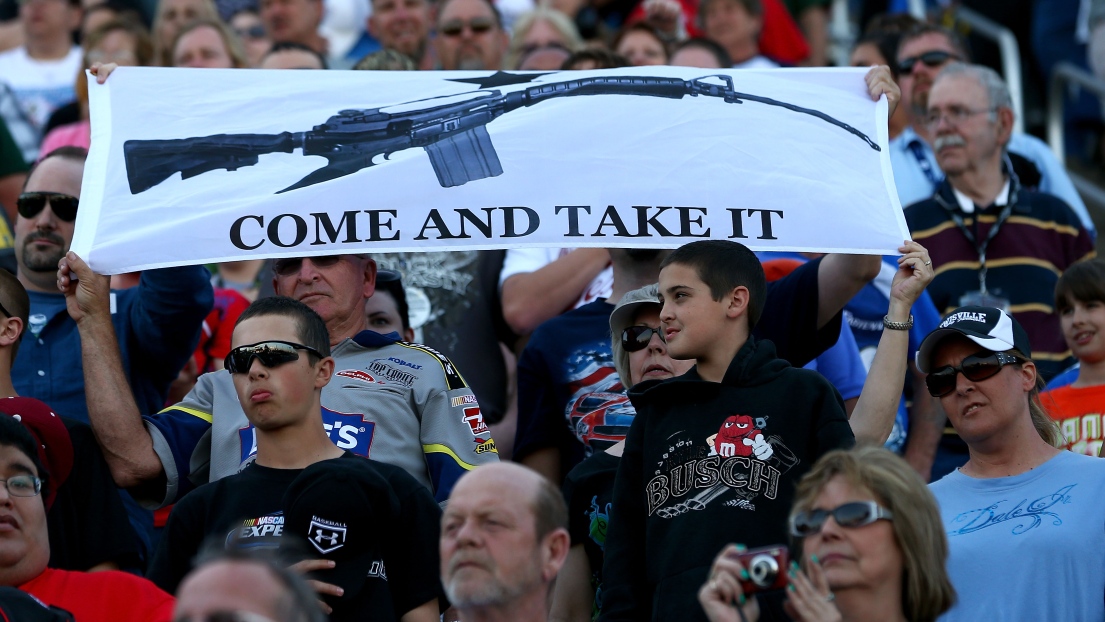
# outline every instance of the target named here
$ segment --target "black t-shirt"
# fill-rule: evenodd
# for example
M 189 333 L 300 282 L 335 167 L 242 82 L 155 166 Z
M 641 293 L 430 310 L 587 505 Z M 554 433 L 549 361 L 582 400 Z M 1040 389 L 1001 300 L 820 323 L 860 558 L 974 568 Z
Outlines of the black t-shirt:
M 602 601 L 602 570 L 606 538 L 613 498 L 614 483 L 620 459 L 602 450 L 584 460 L 569 472 L 562 490 L 569 507 L 569 530 L 572 546 L 583 545 L 591 570 L 591 585 L 596 593 L 591 617 L 596 620 Z
M 125 570 L 140 570 L 142 566 L 139 539 L 129 519 L 121 497 L 90 427 L 85 423 L 61 417 L 69 433 L 74 453 L 73 467 L 67 479 L 58 490 L 54 503 L 47 516 L 51 553 L 49 567 L 65 570 L 84 571 L 102 563 L 113 562 Z
M 236 537 L 239 546 L 279 548 L 284 531 L 283 505 L 285 493 L 302 469 L 275 469 L 251 463 L 238 474 L 201 486 L 184 497 L 173 509 L 150 570 L 150 579 L 164 590 L 174 593 L 180 582 L 191 569 L 193 559 L 208 537 L 227 542 Z M 427 490 L 402 469 L 374 461 L 347 452 L 335 460 L 361 461 L 385 478 L 400 500 L 400 510 L 397 516 L 387 517 L 390 527 L 380 532 L 382 561 L 387 570 L 371 576 L 356 599 L 342 605 L 342 610 L 331 617 L 332 622 L 348 620 L 390 622 L 399 620 L 402 614 L 441 595 L 438 559 L 438 536 L 440 510 Z

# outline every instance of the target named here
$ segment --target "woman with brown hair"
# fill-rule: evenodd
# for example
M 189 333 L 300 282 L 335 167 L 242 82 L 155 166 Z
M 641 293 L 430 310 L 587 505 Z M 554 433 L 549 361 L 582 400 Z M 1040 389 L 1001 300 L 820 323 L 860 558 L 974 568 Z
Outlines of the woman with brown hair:
M 803 563 L 791 565 L 786 608 L 793 619 L 802 622 L 828 621 L 933 622 L 957 599 L 945 568 L 949 548 L 935 500 L 915 471 L 902 459 L 880 447 L 868 446 L 847 451 L 837 450 L 824 455 L 799 483 L 790 519 L 790 531 L 796 539 L 795 552 Z M 748 599 L 741 593 L 740 580 L 749 572 L 737 559 L 743 551 L 738 544 L 723 549 L 711 571 L 710 578 L 698 595 L 711 622 L 759 619 L 757 599 Z

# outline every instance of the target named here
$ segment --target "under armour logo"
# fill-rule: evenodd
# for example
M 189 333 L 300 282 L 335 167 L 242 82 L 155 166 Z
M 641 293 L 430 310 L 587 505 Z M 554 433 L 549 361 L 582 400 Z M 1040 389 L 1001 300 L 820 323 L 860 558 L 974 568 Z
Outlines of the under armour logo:
M 341 524 L 334 523 L 313 517 L 308 530 L 308 539 L 315 548 L 322 554 L 328 554 L 342 547 L 345 543 L 348 528 Z

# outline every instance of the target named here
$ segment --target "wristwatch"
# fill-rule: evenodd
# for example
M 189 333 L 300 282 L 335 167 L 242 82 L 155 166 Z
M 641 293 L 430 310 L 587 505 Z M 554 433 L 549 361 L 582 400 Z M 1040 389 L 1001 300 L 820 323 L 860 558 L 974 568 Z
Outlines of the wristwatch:
M 914 326 L 914 317 L 911 313 L 907 322 L 895 322 L 890 320 L 888 315 L 884 316 L 883 322 L 886 329 L 908 331 Z

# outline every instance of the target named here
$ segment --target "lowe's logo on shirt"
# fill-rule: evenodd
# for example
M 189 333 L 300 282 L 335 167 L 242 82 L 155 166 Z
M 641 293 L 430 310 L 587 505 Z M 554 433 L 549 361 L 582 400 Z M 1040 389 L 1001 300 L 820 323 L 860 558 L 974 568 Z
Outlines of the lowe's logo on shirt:
M 362 415 L 341 413 L 322 408 L 323 426 L 332 442 L 339 448 L 367 458 L 369 454 L 374 432 L 374 422 L 366 421 Z M 255 431 L 252 425 L 239 429 L 241 453 L 241 459 L 243 463 L 257 452 Z

